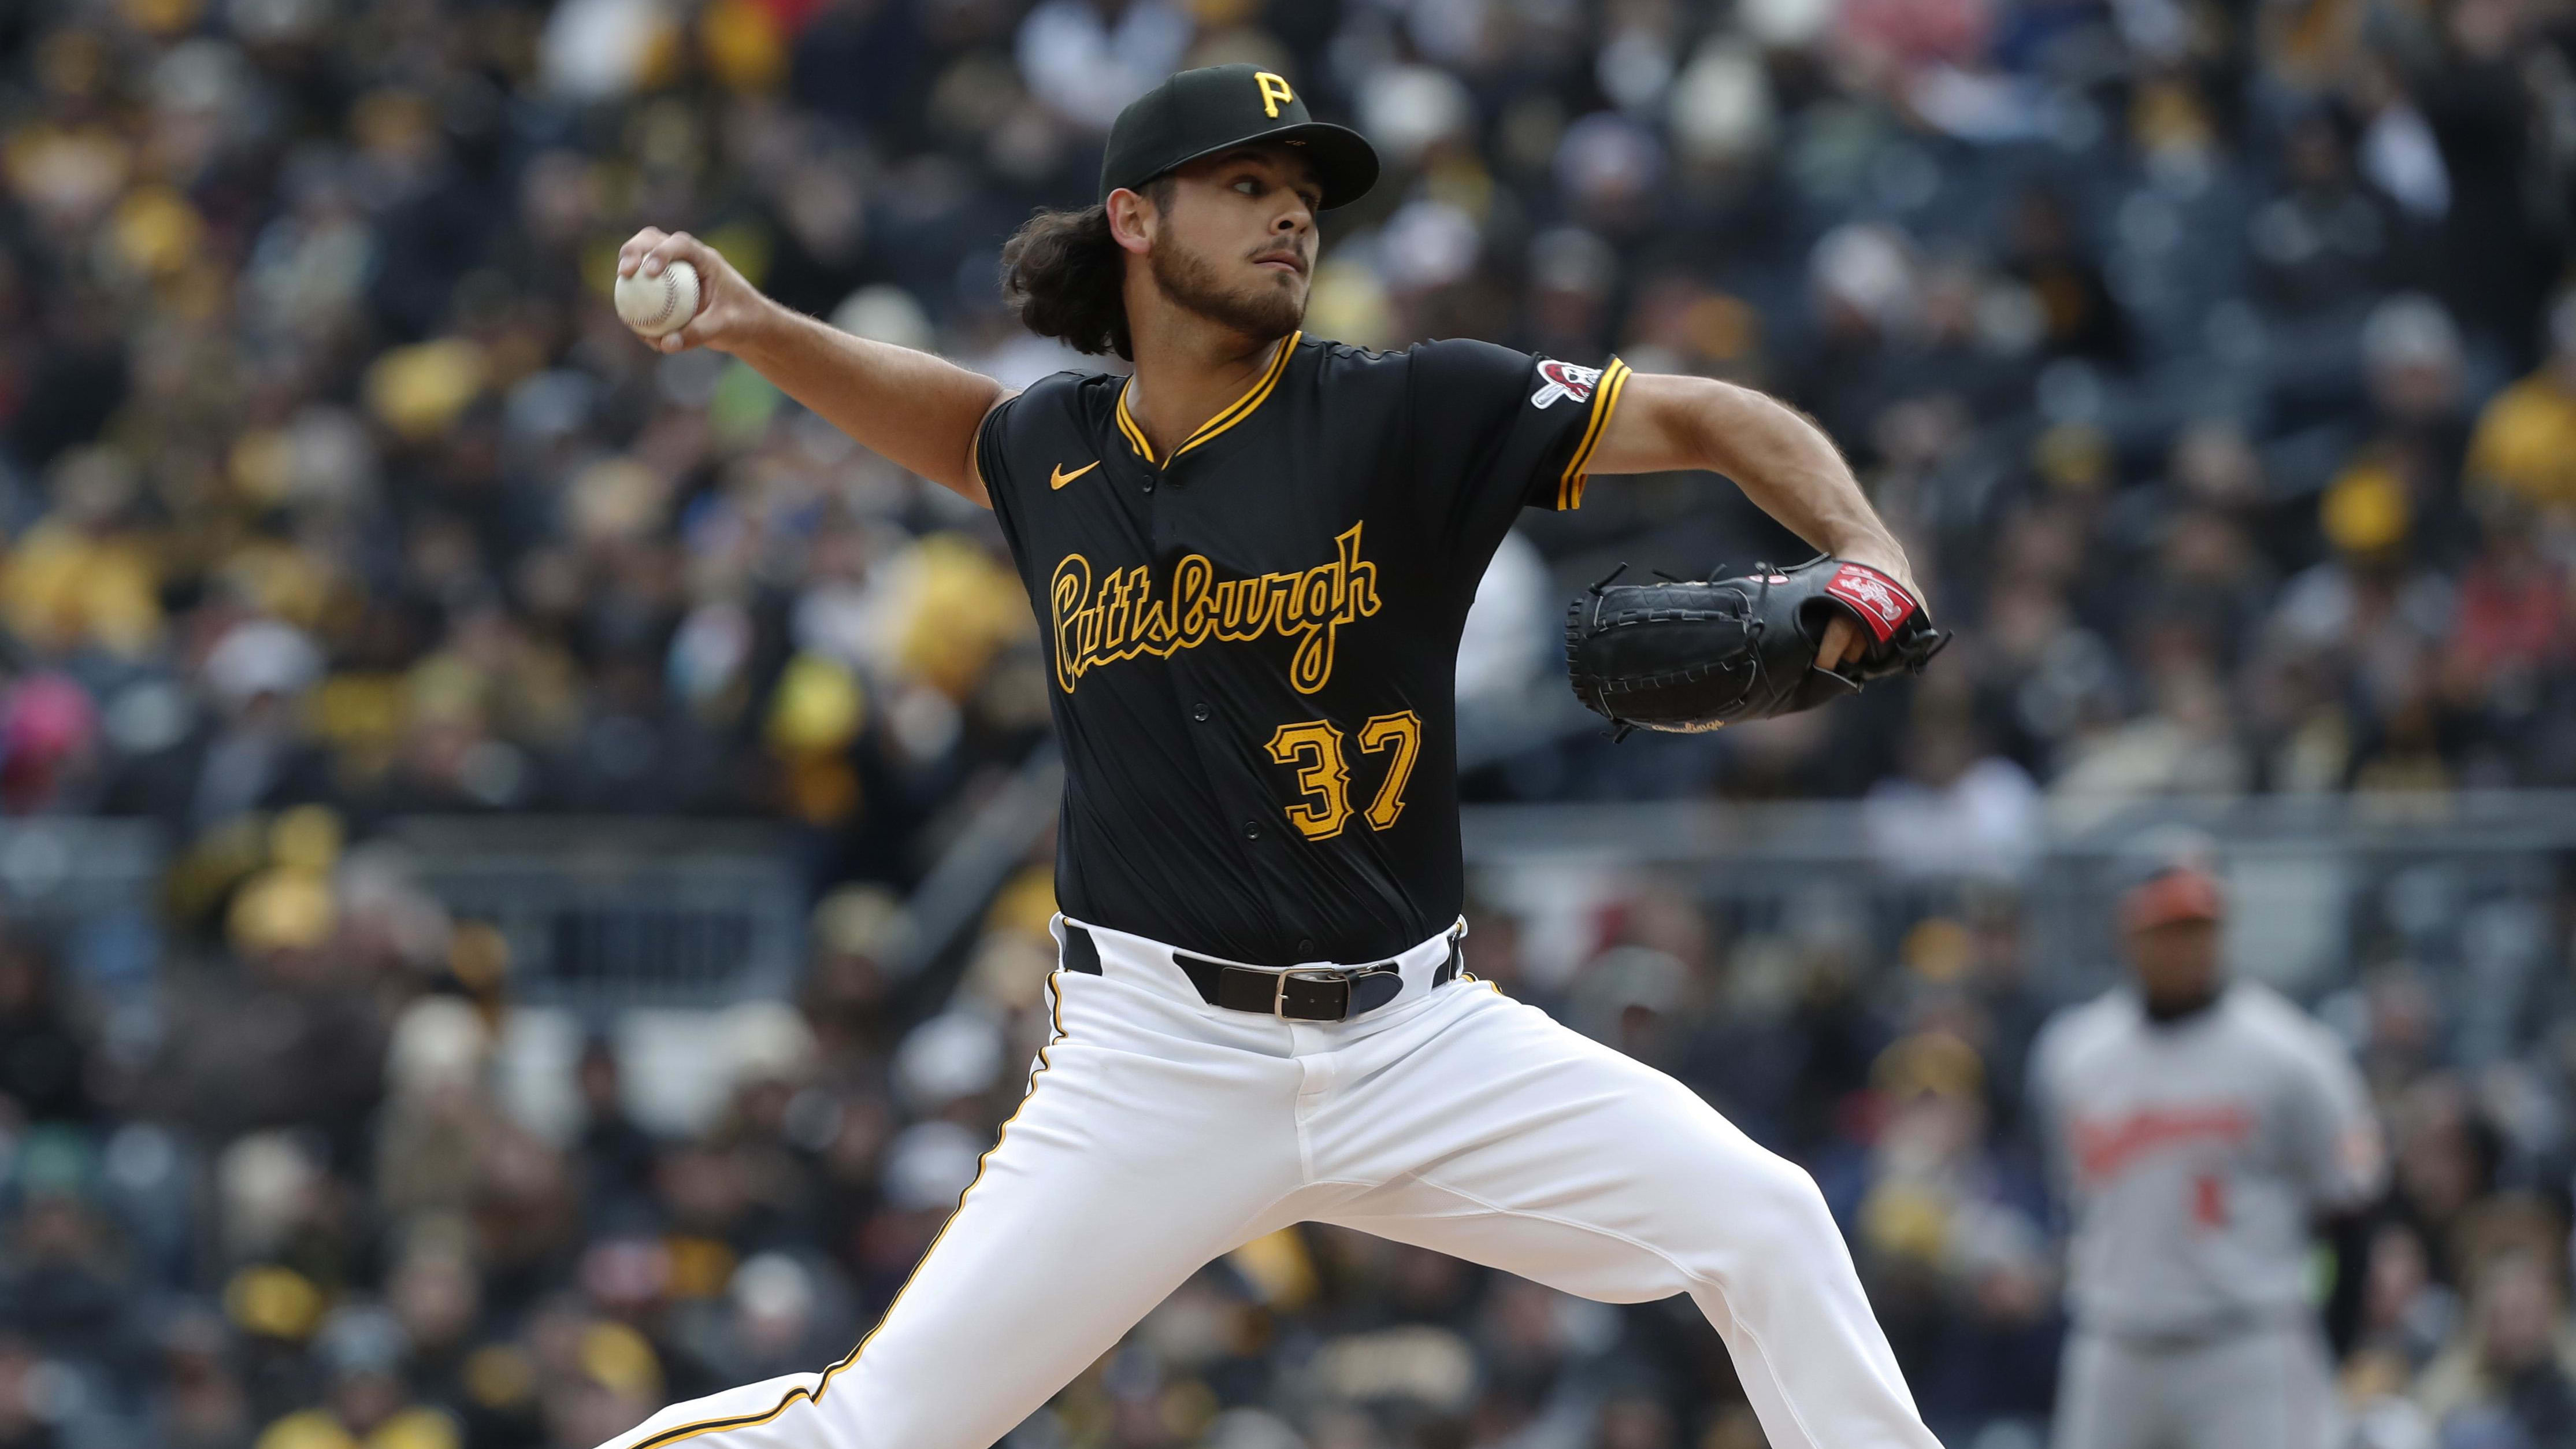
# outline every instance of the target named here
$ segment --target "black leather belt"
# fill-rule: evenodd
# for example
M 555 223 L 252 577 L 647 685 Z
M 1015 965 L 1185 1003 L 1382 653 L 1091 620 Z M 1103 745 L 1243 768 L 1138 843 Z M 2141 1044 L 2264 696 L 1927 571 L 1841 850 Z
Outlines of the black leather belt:
M 1287 1020 L 1329 1022 L 1347 1020 L 1388 1004 L 1402 991 L 1401 963 L 1389 961 L 1354 967 L 1272 970 L 1235 966 L 1174 951 L 1171 958 L 1207 1003 L 1223 1008 L 1269 1015 Z M 1064 923 L 1064 967 L 1083 974 L 1102 974 L 1097 946 L 1086 929 L 1068 922 Z M 1456 979 L 1462 968 L 1462 952 L 1453 936 L 1448 957 L 1431 979 L 1435 988 Z

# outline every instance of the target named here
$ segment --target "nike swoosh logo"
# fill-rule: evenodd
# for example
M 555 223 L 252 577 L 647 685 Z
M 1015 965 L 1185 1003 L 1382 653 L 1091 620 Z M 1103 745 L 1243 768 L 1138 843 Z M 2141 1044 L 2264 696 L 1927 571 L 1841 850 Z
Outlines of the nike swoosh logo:
M 1060 465 L 1055 466 L 1051 473 L 1051 488 L 1059 490 L 1071 482 L 1096 468 L 1100 465 L 1100 460 L 1097 459 L 1081 468 L 1068 472 Z

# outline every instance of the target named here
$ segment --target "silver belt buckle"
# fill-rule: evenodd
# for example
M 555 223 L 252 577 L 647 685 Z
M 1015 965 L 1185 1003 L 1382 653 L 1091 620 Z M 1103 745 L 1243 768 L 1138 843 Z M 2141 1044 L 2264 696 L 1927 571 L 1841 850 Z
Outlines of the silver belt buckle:
M 1348 975 L 1342 971 L 1308 968 L 1286 970 L 1278 973 L 1274 994 L 1273 1010 L 1274 1018 L 1284 1021 L 1307 1020 L 1306 1018 L 1287 1018 L 1284 1011 L 1285 996 L 1289 982 L 1293 979 L 1312 981 L 1340 981 L 1345 983 L 1347 992 Z M 1349 997 L 1346 993 L 1345 999 L 1344 1016 L 1348 1017 Z

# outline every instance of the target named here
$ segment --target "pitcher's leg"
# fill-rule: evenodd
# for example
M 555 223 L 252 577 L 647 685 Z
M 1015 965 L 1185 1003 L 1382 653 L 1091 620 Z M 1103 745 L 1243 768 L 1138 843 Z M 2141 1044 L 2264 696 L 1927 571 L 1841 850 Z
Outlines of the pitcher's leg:
M 613 1443 L 619 1449 L 820 1449 L 985 1449 L 1037 1408 L 1205 1262 L 1242 1240 L 1246 1226 L 1295 1185 L 1298 1159 L 1287 1119 L 1294 1067 L 1186 1043 L 1115 1039 L 1114 1012 L 1095 1009 L 1047 1048 L 1026 1096 L 952 1216 L 877 1327 L 845 1359 L 822 1370 L 740 1387 L 664 1409 Z M 1055 977 L 1076 998 L 1118 989 L 1093 977 Z
M 1505 1269 L 1589 1298 L 1638 1302 L 1689 1292 L 1722 1336 L 1774 1449 L 1935 1449 L 1864 1295 L 1848 1251 L 1813 1181 L 1800 1169 L 1757 1146 L 1680 1083 L 1563 1027 L 1534 1009 L 1475 989 L 1429 1039 L 1369 1071 L 1309 1124 L 1319 1172 L 1377 1185 L 1334 1210 L 1330 1221 Z

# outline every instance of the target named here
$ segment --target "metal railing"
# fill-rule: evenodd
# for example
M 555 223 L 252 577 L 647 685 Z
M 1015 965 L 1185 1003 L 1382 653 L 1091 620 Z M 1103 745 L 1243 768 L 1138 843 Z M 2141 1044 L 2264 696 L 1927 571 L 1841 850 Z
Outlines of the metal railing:
M 2576 894 L 2576 792 L 2464 792 L 2452 794 L 2149 800 L 2113 810 L 2051 802 L 2032 818 L 2024 851 L 2005 869 L 1891 855 L 1868 803 L 1629 803 L 1469 807 L 1463 825 L 1470 877 L 1481 895 L 1520 906 L 1605 895 L 1650 872 L 1689 888 L 1733 933 L 1797 933 L 1821 923 L 1867 942 L 1885 961 L 1914 925 L 2004 893 L 2015 902 L 2033 970 L 2072 990 L 2101 980 L 2116 957 L 2112 924 L 2121 858 L 2152 827 L 2188 824 L 2213 839 L 2231 895 L 2230 950 L 2240 969 L 2311 995 L 2381 962 L 2406 962 L 2446 981 L 2469 1039 L 2508 1038 L 2535 985 L 2567 951 L 2562 913 Z M 539 1004 L 704 1006 L 789 993 L 802 968 L 808 883 L 789 839 L 758 822 L 438 816 L 393 823 L 423 882 L 458 918 L 490 921 L 511 945 L 513 996 Z M 15 926 L 54 940 L 102 986 L 152 971 L 167 841 L 146 821 L 41 818 L 0 821 L 0 905 Z M 1045 749 L 984 806 L 913 897 L 915 937 L 894 972 L 936 996 L 989 897 L 1053 816 L 1062 767 Z
M 801 866 L 778 830 L 755 823 L 680 820 L 525 817 L 423 817 L 396 821 L 389 833 L 410 851 L 423 884 L 458 918 L 491 922 L 509 943 L 511 996 L 526 1003 L 583 1006 L 710 1006 L 789 993 L 803 966 L 806 898 Z
M 1853 802 L 1590 804 L 1469 807 L 1463 826 L 1470 876 L 1491 899 L 1543 898 L 1549 879 L 1571 877 L 1592 890 L 1611 878 L 1649 870 L 1692 891 L 1736 932 L 1795 932 L 1822 922 L 1859 935 L 1887 959 L 1910 928 L 1928 917 L 1958 913 L 1980 894 L 2014 901 L 2033 970 L 2072 990 L 2102 981 L 2116 958 L 2113 921 L 2123 859 L 2160 828 L 2187 826 L 2209 838 L 2230 891 L 2229 953 L 2238 970 L 2311 994 L 2376 964 L 2403 962 L 2435 974 L 2462 973 L 2467 1016 L 2511 1010 L 2564 948 L 2554 924 L 2562 893 L 2576 890 L 2576 792 L 2475 792 L 2154 800 L 2107 809 L 2094 802 L 2047 801 L 2031 819 L 2024 852 L 2006 869 L 1982 854 L 1973 868 L 1890 853 L 1870 804 Z M 2464 1031 L 2510 1031 L 2468 1020 Z
M 0 905 L 15 919 L 56 920 L 76 918 L 103 911 L 149 906 L 158 885 L 167 850 L 159 827 L 148 821 L 130 819 L 37 816 L 0 820 Z
M 159 826 L 144 820 L 38 816 L 0 820 L 0 910 L 11 933 L 45 944 L 87 990 L 113 1000 L 131 999 L 147 988 L 158 966 L 162 945 L 159 898 L 167 850 Z
M 510 945 L 511 995 L 532 1004 L 709 1006 L 787 993 L 801 971 L 806 903 L 802 868 L 778 830 L 758 823 L 494 816 L 409 818 L 393 822 L 387 833 L 407 849 L 422 885 L 458 919 L 490 922 Z M 161 964 L 164 878 L 173 858 L 166 833 L 151 821 L 71 817 L 0 819 L 0 911 L 11 929 L 48 943 L 88 988 L 118 998 L 147 986 Z

